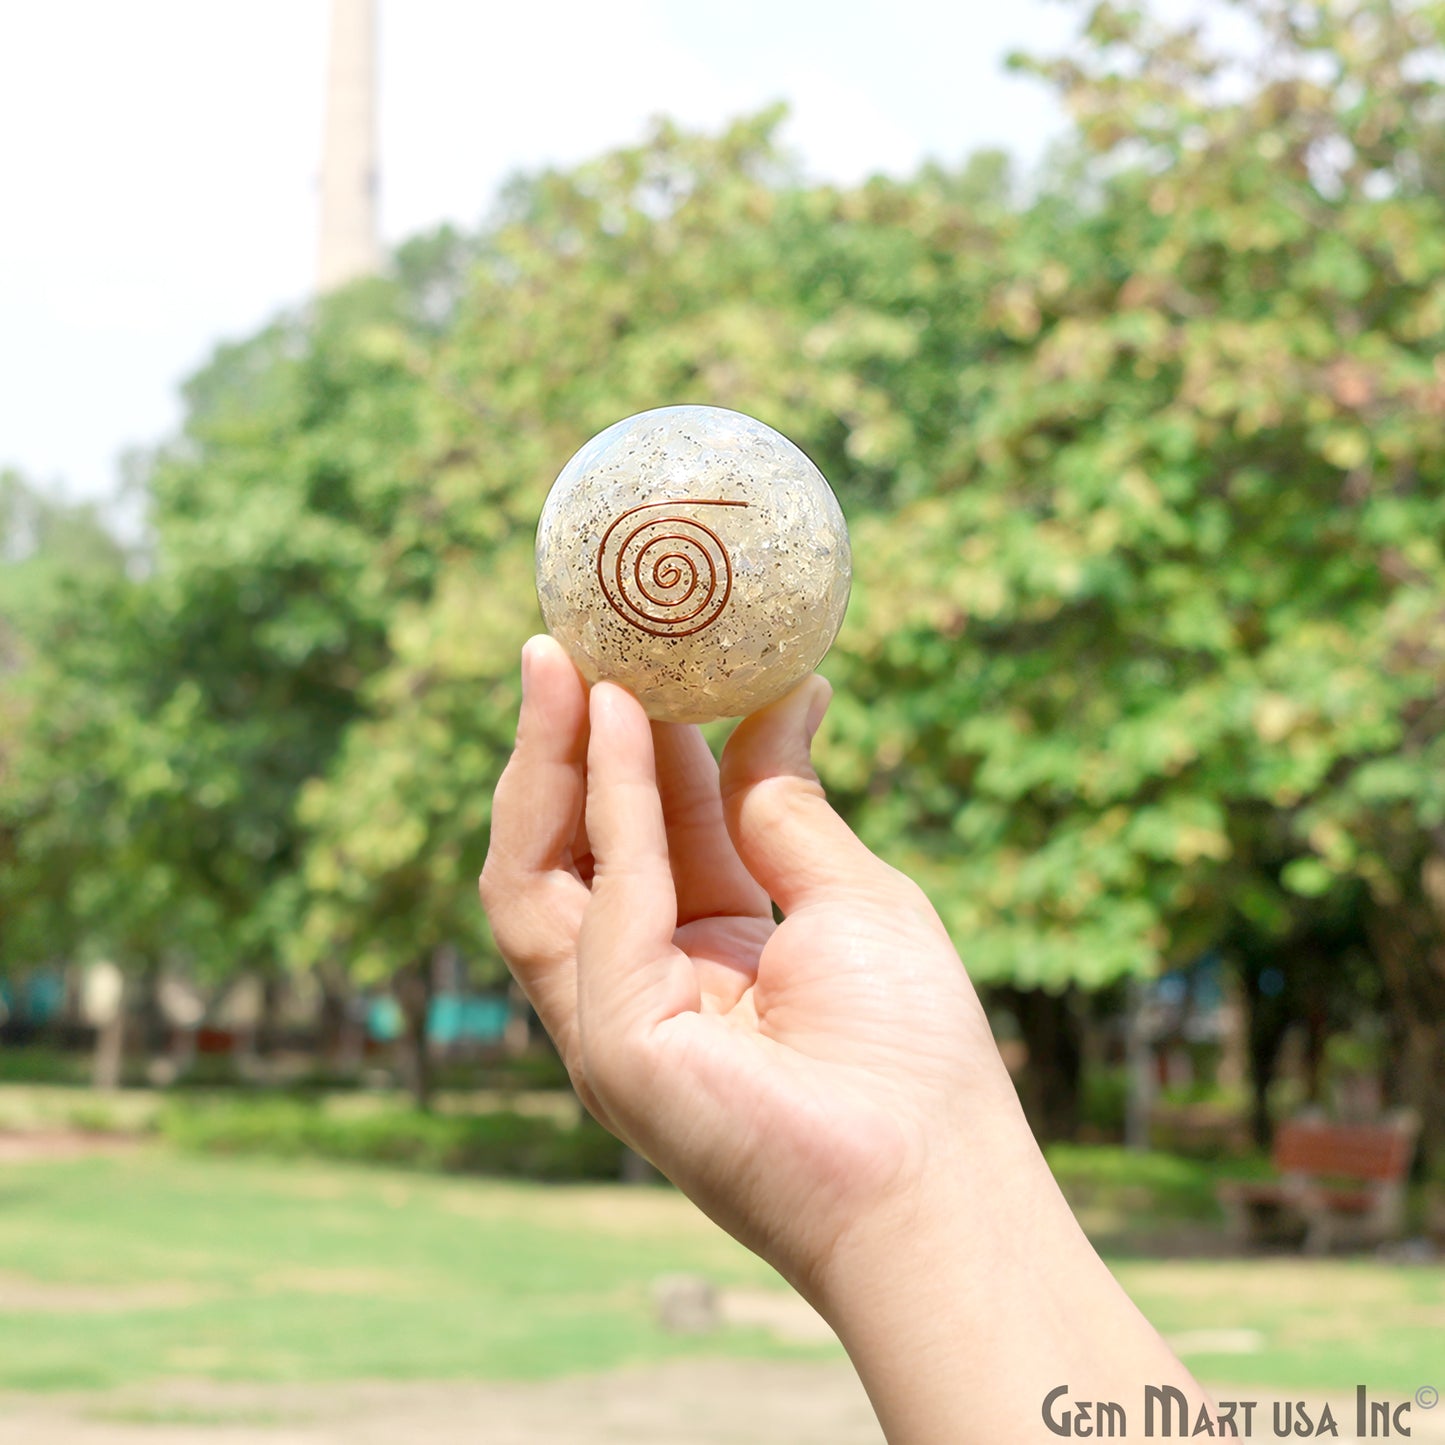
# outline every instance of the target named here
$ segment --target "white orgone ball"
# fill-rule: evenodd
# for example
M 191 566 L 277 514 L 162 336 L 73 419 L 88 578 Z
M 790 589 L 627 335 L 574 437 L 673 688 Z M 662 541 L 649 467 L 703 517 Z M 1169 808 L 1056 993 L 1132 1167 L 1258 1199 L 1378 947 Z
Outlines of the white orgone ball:
M 545 501 L 536 538 L 537 585 L 544 620 L 589 682 L 608 679 L 629 689 L 657 721 L 696 722 L 749 714 L 783 695 L 816 668 L 836 636 L 846 608 L 852 578 L 846 522 L 827 481 L 802 451 L 778 432 L 747 415 L 715 407 L 689 405 L 655 409 L 624 419 L 594 437 L 566 464 Z

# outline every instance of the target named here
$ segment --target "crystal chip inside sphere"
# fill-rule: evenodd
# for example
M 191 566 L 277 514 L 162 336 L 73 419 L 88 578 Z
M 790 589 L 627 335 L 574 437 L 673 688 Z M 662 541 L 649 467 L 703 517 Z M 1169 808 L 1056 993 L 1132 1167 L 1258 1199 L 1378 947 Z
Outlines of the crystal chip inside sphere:
M 545 623 L 589 681 L 611 680 L 629 689 L 657 721 L 693 722 L 746 715 L 780 697 L 815 669 L 836 636 L 850 595 L 851 559 L 845 520 L 827 481 L 802 451 L 779 432 L 741 413 L 709 406 L 674 406 L 644 412 L 615 423 L 582 447 L 563 469 L 546 499 L 538 527 L 536 557 L 538 591 Z

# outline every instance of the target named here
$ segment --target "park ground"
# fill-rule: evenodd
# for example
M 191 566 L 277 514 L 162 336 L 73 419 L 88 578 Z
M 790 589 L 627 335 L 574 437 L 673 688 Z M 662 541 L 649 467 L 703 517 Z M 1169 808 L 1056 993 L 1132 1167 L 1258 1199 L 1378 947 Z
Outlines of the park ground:
M 0 1443 L 326 1445 L 341 1441 L 634 1442 L 878 1445 L 879 1432 L 840 1347 L 779 1279 L 666 1186 L 560 1185 L 446 1177 L 355 1165 L 189 1155 L 155 1143 L 90 1146 L 43 1132 L 0 1152 Z M 1445 1380 L 1445 1274 L 1438 1264 L 1371 1258 L 1228 1257 L 1205 1225 L 1180 1229 L 1175 1242 L 1194 1257 L 1160 1257 L 1137 1223 L 1141 1183 L 1101 1191 L 1096 1176 L 1080 1210 L 1125 1286 L 1200 1377 L 1222 1397 L 1345 1401 L 1357 1383 L 1397 1397 Z M 702 1274 L 721 1291 L 723 1325 L 706 1336 L 669 1335 L 655 1320 L 650 1287 L 661 1274 Z M 1418 1411 L 1414 1440 L 1438 1438 L 1441 1422 Z M 1160 1160 L 1144 1184 L 1168 1185 L 1170 1165 Z M 1078 1175 L 1078 1160 L 1063 1157 L 1061 1175 Z

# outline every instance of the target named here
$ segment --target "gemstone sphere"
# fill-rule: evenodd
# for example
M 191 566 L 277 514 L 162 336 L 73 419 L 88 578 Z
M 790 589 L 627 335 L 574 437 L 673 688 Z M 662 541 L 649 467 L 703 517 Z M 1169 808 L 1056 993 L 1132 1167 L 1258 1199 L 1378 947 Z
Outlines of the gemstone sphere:
M 743 413 L 690 404 L 650 410 L 615 423 L 583 446 L 562 469 L 543 506 L 536 542 L 537 585 L 544 621 L 589 682 L 609 680 L 628 688 L 657 721 L 696 722 L 749 714 L 783 695 L 816 668 L 837 634 L 850 595 L 851 559 L 846 525 L 836 498 L 821 473 L 800 449 L 780 433 Z

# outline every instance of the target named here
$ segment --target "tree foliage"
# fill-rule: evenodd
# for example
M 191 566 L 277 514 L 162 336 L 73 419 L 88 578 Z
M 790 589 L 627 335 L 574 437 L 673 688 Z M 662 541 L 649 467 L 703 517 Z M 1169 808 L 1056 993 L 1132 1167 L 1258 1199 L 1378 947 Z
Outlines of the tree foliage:
M 1045 980 L 1143 969 L 1217 931 L 1229 910 L 1284 928 L 1292 903 L 1360 876 L 1383 898 L 1399 885 L 1402 858 L 1379 856 L 1364 824 L 1386 800 L 1409 811 L 1384 833 L 1420 847 L 1445 810 L 1439 763 L 1445 390 L 1440 366 L 1445 230 L 1438 156 L 1439 82 L 1399 83 L 1400 59 L 1433 34 L 1423 13 L 1386 6 L 1290 6 L 1246 5 L 1271 42 L 1259 67 L 1231 77 L 1197 30 L 1167 33 L 1133 12 L 1099 5 L 1069 60 L 1036 66 L 1064 89 L 1089 150 L 1097 194 L 1060 233 L 1058 208 L 1047 201 L 1022 218 L 991 308 L 992 346 L 958 377 L 959 424 L 932 496 L 861 529 L 866 585 L 850 636 L 847 766 L 869 829 L 907 839 L 984 972 Z
M 1441 727 L 1445 584 L 1445 89 L 1445 7 L 1402 0 L 1239 0 L 1229 7 L 1251 36 L 1232 53 L 1204 27 L 1171 27 L 1123 4 L 1094 4 L 1066 57 L 1020 60 L 1069 102 L 1076 134 L 1024 195 L 998 154 L 846 189 L 805 183 L 777 146 L 775 112 L 700 137 L 661 123 L 643 144 L 513 182 L 480 232 L 417 238 L 390 270 L 220 351 L 188 387 L 185 432 L 151 461 L 149 571 L 107 574 L 82 605 L 40 610 L 0 800 L 12 843 L 10 907 L 30 919 L 27 949 L 48 936 L 132 955 L 177 948 L 209 968 L 340 965 L 371 982 L 418 970 L 442 947 L 497 970 L 471 890 L 516 709 L 516 648 L 538 621 L 531 583 L 531 533 L 549 482 L 578 444 L 623 414 L 688 400 L 750 411 L 798 440 L 834 482 L 855 530 L 858 593 L 829 668 L 840 688 L 821 763 L 840 803 L 871 843 L 927 884 L 979 979 L 1054 990 L 1148 972 L 1223 937 L 1299 943 L 1362 906 L 1399 1009 L 1420 1023 L 1420 1076 L 1445 1080 L 1445 730 Z

